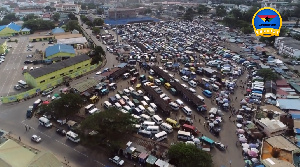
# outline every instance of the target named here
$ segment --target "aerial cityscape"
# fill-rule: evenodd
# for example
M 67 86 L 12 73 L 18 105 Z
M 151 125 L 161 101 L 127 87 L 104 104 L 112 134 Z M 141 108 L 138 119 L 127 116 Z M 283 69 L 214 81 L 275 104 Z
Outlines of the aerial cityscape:
M 143 167 L 300 167 L 300 0 L 185 0 L 170 1 L 135 0 L 0 0 L 0 167 Z

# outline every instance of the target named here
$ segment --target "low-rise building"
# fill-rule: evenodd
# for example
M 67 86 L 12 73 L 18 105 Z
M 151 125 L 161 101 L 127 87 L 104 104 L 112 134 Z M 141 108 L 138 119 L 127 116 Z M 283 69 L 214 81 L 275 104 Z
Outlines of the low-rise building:
M 7 25 L 0 26 L 0 36 L 14 36 L 20 33 L 21 28 L 22 27 L 18 25 L 12 22 L 13 23 L 11 23 Z
M 267 137 L 279 135 L 283 133 L 287 130 L 288 127 L 280 121 L 278 120 L 273 119 L 271 120 L 268 118 L 261 118 L 260 120 L 254 119 L 254 122 L 258 128 L 260 130 L 265 133 Z
M 80 75 L 84 74 L 86 70 L 81 70 L 87 68 L 92 65 L 90 65 L 91 60 L 89 56 L 85 55 L 79 55 L 50 65 L 33 70 L 25 73 L 24 76 L 26 83 L 32 87 L 38 87 L 36 86 L 46 85 L 55 81 L 62 80 L 63 80 L 63 78 L 73 74 Z M 53 84 L 51 85 L 54 86 Z
M 135 9 L 130 9 L 120 8 L 116 8 L 114 9 L 109 9 L 108 14 L 108 18 L 113 19 L 118 19 L 129 18 L 133 18 L 137 16 L 137 13 Z
M 300 56 L 300 41 L 296 40 L 291 37 L 277 37 L 275 40 L 274 46 L 277 48 L 280 54 L 284 54 L 292 58 L 299 58 Z
M 56 10 L 56 12 L 70 12 L 79 13 L 80 9 L 81 11 L 81 6 L 77 4 L 67 4 L 63 3 L 65 4 L 58 4 L 54 5 L 54 6 Z

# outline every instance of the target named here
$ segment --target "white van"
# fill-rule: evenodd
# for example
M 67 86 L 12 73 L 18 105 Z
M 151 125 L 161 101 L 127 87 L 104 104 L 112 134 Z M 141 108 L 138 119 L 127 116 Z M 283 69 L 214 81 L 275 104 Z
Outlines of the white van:
M 190 132 L 187 132 L 179 130 L 178 133 L 177 138 L 180 139 L 187 140 L 191 140 L 189 141 L 193 140 L 194 137 L 192 136 Z
M 52 127 L 52 123 L 51 123 L 49 119 L 48 121 L 48 119 L 44 117 L 40 117 L 39 120 L 39 124 L 48 128 L 51 128 Z
M 185 114 L 189 116 L 192 115 L 192 111 L 188 106 L 184 106 L 182 109 Z
M 190 86 L 195 88 L 197 85 L 197 83 L 195 81 L 191 80 L 188 82 Z
M 130 99 L 126 96 L 122 96 L 122 97 L 125 101 L 126 102 L 130 101 Z
M 209 81 L 211 83 L 213 83 L 217 80 L 214 78 L 210 78 Z
M 152 119 L 155 123 L 159 125 L 163 123 L 163 122 L 162 118 L 157 115 L 153 115 L 152 118 Z
M 152 132 L 150 133 L 154 134 L 161 132 L 159 130 L 159 126 L 148 126 L 146 129 L 146 130 Z
M 130 101 L 127 102 L 127 103 L 129 107 L 134 108 L 135 108 L 135 105 Z
M 106 101 L 104 101 L 104 105 L 107 109 L 113 106 L 112 105 L 110 102 Z
M 141 122 L 141 117 L 137 115 L 133 114 L 131 114 L 132 117 L 138 121 L 136 122 Z
M 131 87 L 128 88 L 130 92 L 136 91 L 135 90 L 135 89 Z
M 167 139 L 167 133 L 165 131 L 161 131 L 163 132 L 160 132 L 156 134 L 155 135 L 153 139 L 154 140 L 159 141 L 163 141 L 161 140 Z
M 89 114 L 99 113 L 101 111 L 97 108 L 93 108 L 93 109 L 89 111 L 88 110 Z
M 142 121 L 151 121 L 151 117 L 145 114 L 141 114 L 140 116 Z
M 215 91 L 218 91 L 219 90 L 219 86 L 218 86 L 215 84 L 210 85 L 213 87 L 211 88 Z
M 151 132 L 146 130 L 141 130 L 141 128 L 138 132 L 138 134 L 139 134 L 145 137 L 150 138 L 152 137 L 152 133 Z
M 85 112 L 87 113 L 91 110 L 97 107 L 93 104 L 89 104 L 89 105 L 85 107 Z
M 197 90 L 192 89 L 194 88 L 188 88 L 190 89 L 188 90 L 194 94 L 198 93 L 195 91 Z
M 118 94 L 116 94 L 115 97 L 118 101 L 119 100 L 121 99 L 121 96 Z
M 154 81 L 156 85 L 160 86 L 161 85 L 161 81 L 159 79 L 155 79 Z
M 202 78 L 202 82 L 203 81 L 207 83 L 209 83 L 209 80 L 205 78 Z
M 200 100 L 204 102 L 205 99 L 200 95 L 197 95 L 197 96 Z
M 155 122 L 145 121 L 141 124 L 141 127 L 145 129 L 149 126 L 155 126 Z
M 120 110 L 122 109 L 122 106 L 117 102 L 114 104 L 117 109 Z
M 143 106 L 144 105 L 139 105 L 138 108 L 142 111 L 140 112 L 145 113 L 146 110 L 145 109 Z
M 151 108 L 155 111 L 157 111 L 157 106 L 153 103 L 151 103 L 149 104 Z
M 173 130 L 172 126 L 167 123 L 162 123 L 160 126 L 161 129 L 169 133 L 173 132 Z
M 130 91 L 128 89 L 124 89 L 123 91 L 125 95 L 126 93 L 126 96 L 130 96 Z
M 124 105 L 126 106 L 123 106 L 124 109 L 129 112 L 131 111 L 131 109 L 128 105 Z
M 250 97 L 250 98 L 255 99 L 261 99 L 262 98 L 262 94 L 254 93 L 252 93 Z
M 181 107 L 185 106 L 184 105 L 184 103 L 179 99 L 178 98 L 175 102 Z
M 150 101 L 149 97 L 145 96 L 143 96 L 143 100 L 145 100 L 148 104 Z
M 153 110 L 152 107 L 148 107 L 146 110 L 149 115 L 151 116 L 155 114 L 154 108 Z
M 79 135 L 71 131 L 69 131 L 66 133 L 66 137 L 70 140 L 76 143 L 80 142 L 80 140 Z
M 141 104 L 145 107 L 143 108 L 148 108 L 148 103 L 144 101 L 141 101 Z
M 28 86 L 26 82 L 22 80 L 19 80 L 18 83 L 22 88 L 28 88 Z
M 171 106 L 170 107 L 174 110 L 179 110 L 179 105 L 175 104 L 177 103 L 172 102 L 168 104 Z

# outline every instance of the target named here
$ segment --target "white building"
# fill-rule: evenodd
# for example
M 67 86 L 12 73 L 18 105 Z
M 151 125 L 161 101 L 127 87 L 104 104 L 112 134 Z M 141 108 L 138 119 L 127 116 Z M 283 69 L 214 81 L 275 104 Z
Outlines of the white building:
M 15 8 L 14 12 L 17 16 L 24 17 L 26 15 L 31 14 L 38 15 L 42 15 L 43 13 L 43 9 L 23 9 Z
M 300 41 L 296 40 L 291 37 L 277 37 L 275 40 L 274 46 L 277 48 L 280 54 L 284 54 L 290 57 L 295 58 L 299 58 L 300 56 Z
M 56 8 L 56 12 L 70 12 L 79 13 L 79 12 L 81 8 L 81 6 L 76 4 L 56 4 L 54 7 Z
M 103 4 L 105 5 L 101 5 L 100 8 L 103 9 L 103 13 L 106 19 L 109 15 L 109 11 L 110 9 L 114 9 L 117 7 L 115 5 L 111 4 Z
M 252 6 L 243 5 L 239 5 L 238 8 L 239 9 L 243 12 L 244 12 L 248 11 L 251 7 Z
M 279 135 L 285 132 L 288 128 L 287 126 L 280 121 L 275 119 L 271 120 L 268 118 L 263 118 L 259 120 L 255 119 L 254 122 L 258 128 L 258 129 L 262 131 L 269 137 Z
M 278 11 L 279 11 L 279 7 L 283 5 L 287 5 L 290 3 L 286 2 L 277 0 L 262 0 L 261 2 L 261 6 L 262 8 L 266 7 L 270 7 L 276 9 Z

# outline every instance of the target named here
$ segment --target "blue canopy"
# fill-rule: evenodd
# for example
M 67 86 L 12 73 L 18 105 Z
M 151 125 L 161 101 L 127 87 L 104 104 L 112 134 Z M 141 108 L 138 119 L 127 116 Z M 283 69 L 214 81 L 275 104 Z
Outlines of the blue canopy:
M 300 129 L 299 128 L 295 128 L 296 132 L 296 134 L 300 134 Z

